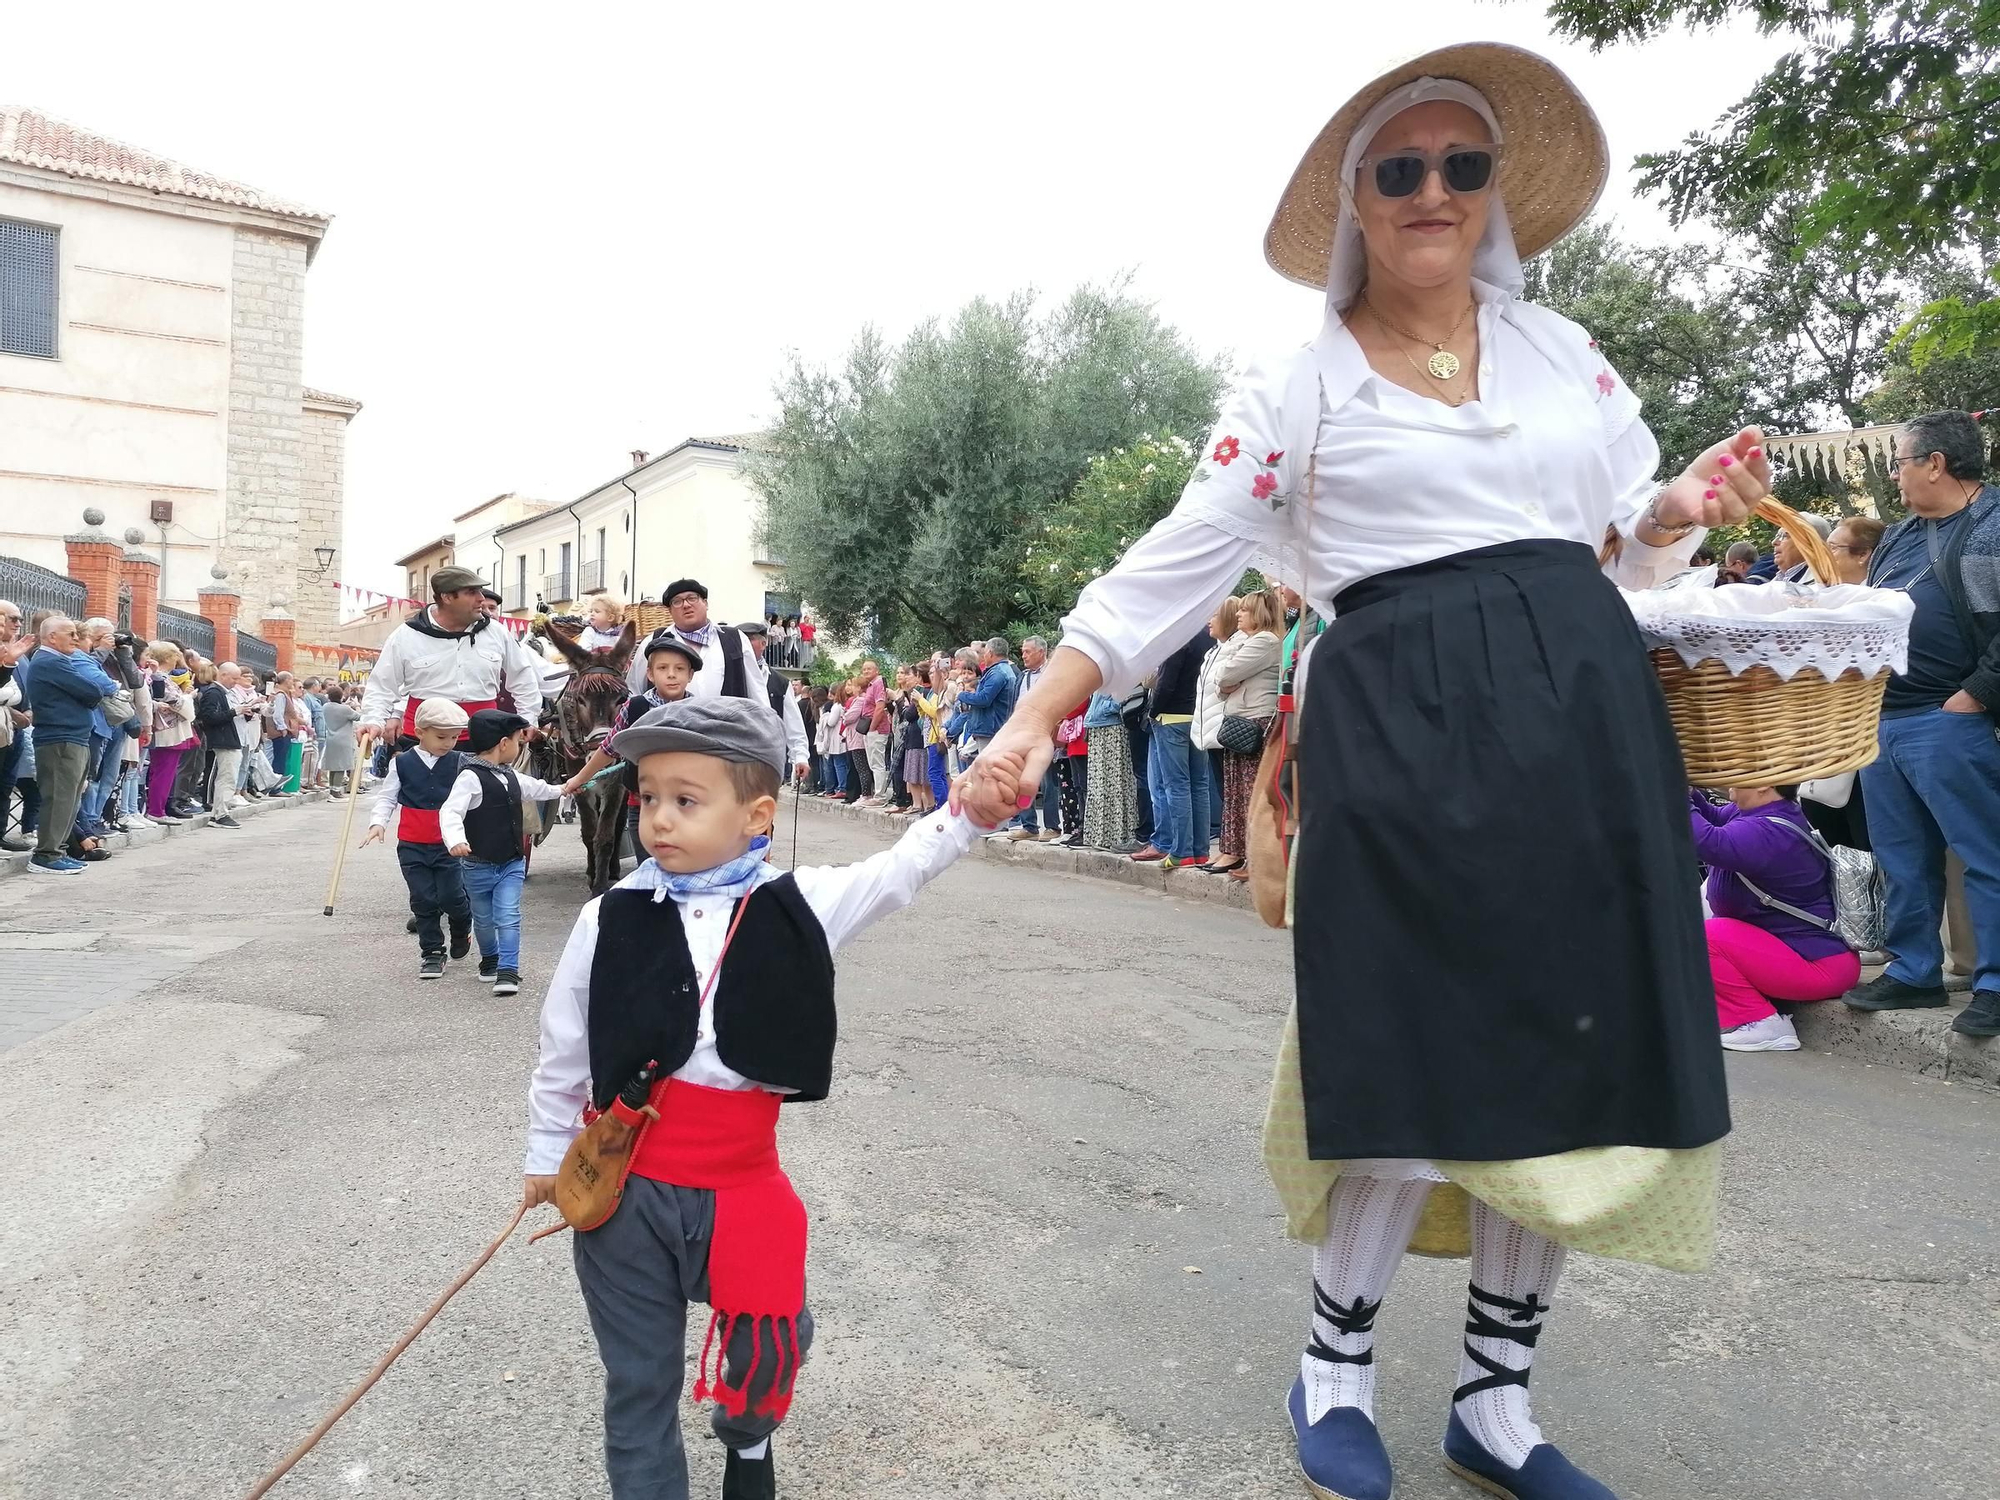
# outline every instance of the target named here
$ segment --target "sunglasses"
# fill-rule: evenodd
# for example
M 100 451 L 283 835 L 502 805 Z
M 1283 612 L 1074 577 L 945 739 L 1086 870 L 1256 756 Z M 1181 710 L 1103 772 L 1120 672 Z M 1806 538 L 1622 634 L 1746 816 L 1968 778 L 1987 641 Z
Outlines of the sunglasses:
M 1439 172 L 1448 191 L 1465 195 L 1482 191 L 1490 185 L 1498 157 L 1498 146 L 1467 146 L 1436 153 L 1411 151 L 1360 159 L 1358 167 L 1372 168 L 1377 192 L 1385 198 L 1400 198 L 1416 194 L 1433 171 Z

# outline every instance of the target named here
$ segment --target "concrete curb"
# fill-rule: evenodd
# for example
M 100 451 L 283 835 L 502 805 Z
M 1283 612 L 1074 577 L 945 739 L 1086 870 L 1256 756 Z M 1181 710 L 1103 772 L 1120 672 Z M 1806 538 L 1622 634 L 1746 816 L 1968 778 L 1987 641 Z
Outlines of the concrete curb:
M 116 853 L 142 847 L 169 839 L 183 838 L 206 829 L 215 815 L 211 813 L 202 813 L 179 825 L 154 824 L 128 833 L 112 833 L 104 843 Z M 270 810 L 289 807 L 299 803 L 327 801 L 327 792 L 314 790 L 283 797 L 270 797 L 256 801 L 245 800 L 232 810 L 232 816 L 239 821 L 263 815 Z M 0 852 L 0 880 L 29 873 L 30 853 Z
M 1949 1008 L 1871 1012 L 1855 1011 L 1837 1000 L 1795 1007 L 1791 1016 L 1804 1048 L 1852 1058 L 1869 1064 L 1899 1068 L 1946 1082 L 2000 1090 L 2000 1038 L 1973 1038 L 1950 1030 L 1953 1019 L 1971 998 L 1967 993 L 1954 994 Z
M 1127 857 L 1096 849 L 1075 849 L 1029 841 L 1003 842 L 982 838 L 974 840 L 969 857 L 1116 882 L 1180 900 L 1195 900 L 1254 912 L 1248 884 L 1197 871 L 1167 871 L 1154 864 L 1136 864 Z M 803 805 L 825 816 L 864 822 L 892 832 L 906 828 L 912 819 L 892 816 L 882 810 L 843 804 L 807 794 Z
M 1955 993 L 1951 1008 L 1870 1013 L 1853 1011 L 1837 1001 L 1798 1006 L 1792 1016 L 1804 1048 L 1870 1064 L 1898 1068 L 1938 1080 L 2000 1090 L 2000 1039 L 1975 1039 L 1950 1031 L 1951 1021 L 1970 996 Z M 1254 912 L 1249 889 L 1244 884 L 1196 872 L 1167 871 L 1103 851 L 1070 849 L 1032 842 L 996 842 L 981 838 L 971 846 L 971 858 L 1117 882 L 1177 899 L 1197 900 Z M 806 796 L 803 803 L 823 816 L 866 822 L 887 830 L 901 830 L 911 821 L 877 810 Z

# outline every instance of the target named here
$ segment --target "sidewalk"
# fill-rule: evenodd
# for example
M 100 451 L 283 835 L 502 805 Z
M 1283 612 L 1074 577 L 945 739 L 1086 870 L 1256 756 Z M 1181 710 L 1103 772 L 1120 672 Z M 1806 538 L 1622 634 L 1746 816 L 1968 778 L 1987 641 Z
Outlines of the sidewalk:
M 127 833 L 112 833 L 103 842 L 114 854 L 173 838 L 183 838 L 207 829 L 215 814 L 204 812 L 178 825 L 156 824 Z M 286 796 L 269 796 L 260 800 L 240 800 L 231 815 L 240 821 L 299 803 L 326 800 L 327 792 L 314 790 Z M 0 879 L 28 874 L 30 853 L 0 852 Z M 50 880 L 61 878 L 43 875 L 41 879 Z M 230 830 L 217 830 L 219 834 L 227 835 Z
M 1792 1016 L 1804 1048 L 1942 1080 L 2000 1091 L 2000 1039 L 1974 1039 L 1950 1031 L 1951 1020 L 1971 997 L 1958 992 L 1949 1008 L 1875 1013 L 1856 1012 L 1836 1001 L 1798 1007 Z M 1029 841 L 998 842 L 984 838 L 974 841 L 970 857 L 1111 881 L 1155 891 L 1162 895 L 1255 911 L 1247 884 L 1193 871 L 1167 871 L 1154 864 L 1141 865 L 1107 851 L 1071 849 Z M 823 815 L 867 822 L 887 830 L 901 830 L 911 821 L 880 811 L 806 796 L 802 805 Z

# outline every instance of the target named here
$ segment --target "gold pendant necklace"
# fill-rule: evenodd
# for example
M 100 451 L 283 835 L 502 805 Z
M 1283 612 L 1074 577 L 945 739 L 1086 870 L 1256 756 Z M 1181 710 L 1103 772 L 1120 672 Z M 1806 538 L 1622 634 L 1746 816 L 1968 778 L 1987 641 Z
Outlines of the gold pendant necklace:
M 1363 301 L 1371 315 L 1385 331 L 1392 332 L 1410 341 L 1431 347 L 1433 351 L 1426 363 L 1427 370 L 1437 381 L 1446 382 L 1456 377 L 1462 367 L 1460 358 L 1445 347 L 1459 333 L 1475 304 L 1469 303 L 1443 340 L 1432 341 L 1389 323 L 1382 316 L 1369 298 L 1364 295 Z

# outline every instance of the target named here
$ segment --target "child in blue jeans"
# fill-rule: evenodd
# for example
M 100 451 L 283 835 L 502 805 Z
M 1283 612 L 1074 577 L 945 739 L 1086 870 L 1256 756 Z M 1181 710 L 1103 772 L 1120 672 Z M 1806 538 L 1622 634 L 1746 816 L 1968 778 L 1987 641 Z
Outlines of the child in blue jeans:
M 562 789 L 511 769 L 530 724 L 521 716 L 496 709 L 483 709 L 470 716 L 466 749 L 471 753 L 438 815 L 446 850 L 459 859 L 481 957 L 479 977 L 493 984 L 496 996 L 519 993 L 520 897 L 526 871 L 523 796 L 542 802 L 559 799 Z

